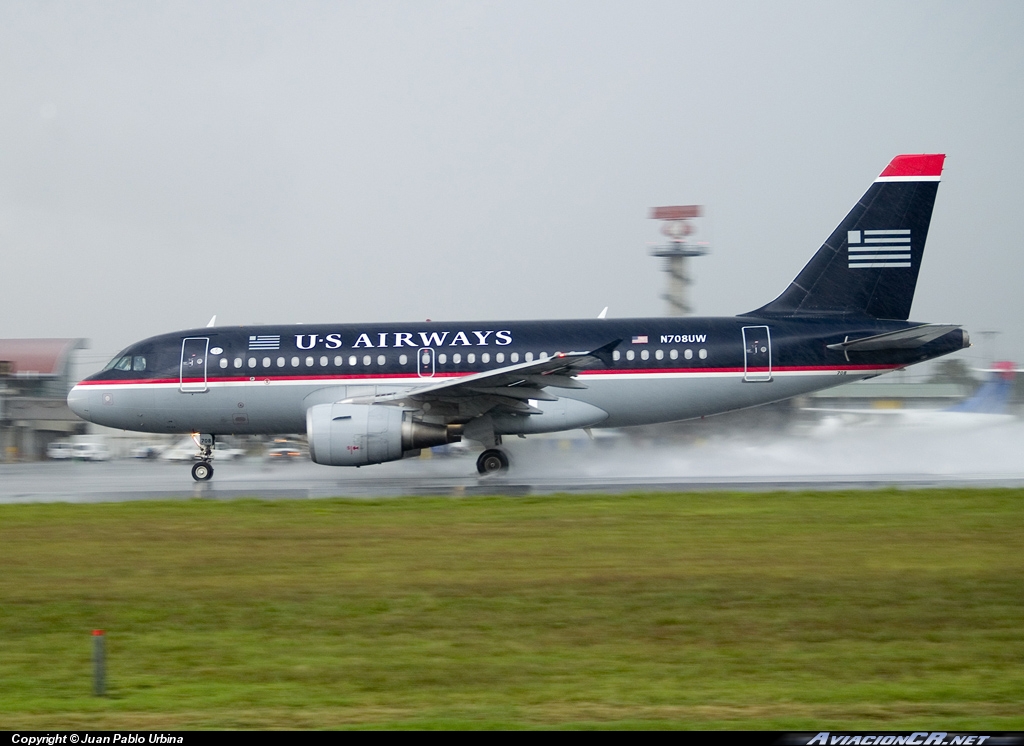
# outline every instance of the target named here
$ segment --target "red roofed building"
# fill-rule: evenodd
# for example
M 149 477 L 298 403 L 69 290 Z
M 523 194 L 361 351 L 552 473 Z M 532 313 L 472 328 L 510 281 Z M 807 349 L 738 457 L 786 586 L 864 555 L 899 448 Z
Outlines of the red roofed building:
M 0 339 L 0 460 L 34 460 L 42 457 L 49 442 L 73 434 L 85 432 L 85 424 L 67 407 L 66 396 L 73 384 L 71 366 L 73 351 L 87 348 L 87 341 L 83 339 Z

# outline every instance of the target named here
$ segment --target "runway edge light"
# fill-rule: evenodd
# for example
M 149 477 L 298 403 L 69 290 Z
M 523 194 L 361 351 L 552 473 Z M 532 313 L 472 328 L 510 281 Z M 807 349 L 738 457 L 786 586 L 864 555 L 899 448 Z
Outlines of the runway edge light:
M 93 687 L 94 695 L 98 697 L 105 697 L 105 634 L 103 629 L 94 629 L 92 633 L 93 639 Z

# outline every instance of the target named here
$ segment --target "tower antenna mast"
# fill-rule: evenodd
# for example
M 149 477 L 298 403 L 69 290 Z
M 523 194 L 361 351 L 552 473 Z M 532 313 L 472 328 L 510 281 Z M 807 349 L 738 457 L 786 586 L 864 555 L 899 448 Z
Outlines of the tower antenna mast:
M 708 253 L 710 248 L 707 242 L 699 242 L 691 240 L 694 229 L 691 220 L 703 216 L 703 205 L 683 205 L 683 206 L 652 207 L 649 218 L 663 221 L 661 232 L 668 238 L 668 243 L 651 249 L 651 255 L 665 259 L 663 270 L 667 277 L 667 291 L 662 297 L 667 303 L 668 316 L 680 317 L 690 315 L 693 310 L 689 297 L 689 288 L 693 281 L 687 270 L 687 260 L 692 257 L 702 256 Z

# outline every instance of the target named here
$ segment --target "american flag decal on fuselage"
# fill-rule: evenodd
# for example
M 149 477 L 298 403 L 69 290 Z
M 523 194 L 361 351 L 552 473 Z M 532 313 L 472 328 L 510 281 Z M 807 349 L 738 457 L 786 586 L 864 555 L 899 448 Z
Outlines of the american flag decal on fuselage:
M 911 229 L 893 229 L 891 230 L 866 230 L 848 231 L 848 265 L 849 269 L 874 268 L 911 268 Z
M 280 347 L 280 335 L 250 335 L 248 349 L 251 350 L 278 350 Z

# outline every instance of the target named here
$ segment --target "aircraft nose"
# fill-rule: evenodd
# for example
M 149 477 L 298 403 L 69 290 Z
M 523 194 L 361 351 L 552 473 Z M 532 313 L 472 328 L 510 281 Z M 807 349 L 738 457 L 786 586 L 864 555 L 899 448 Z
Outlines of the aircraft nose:
M 87 397 L 87 393 L 82 386 L 76 385 L 70 391 L 67 398 L 67 402 L 70 409 L 77 415 L 85 420 L 89 421 L 89 411 Z

